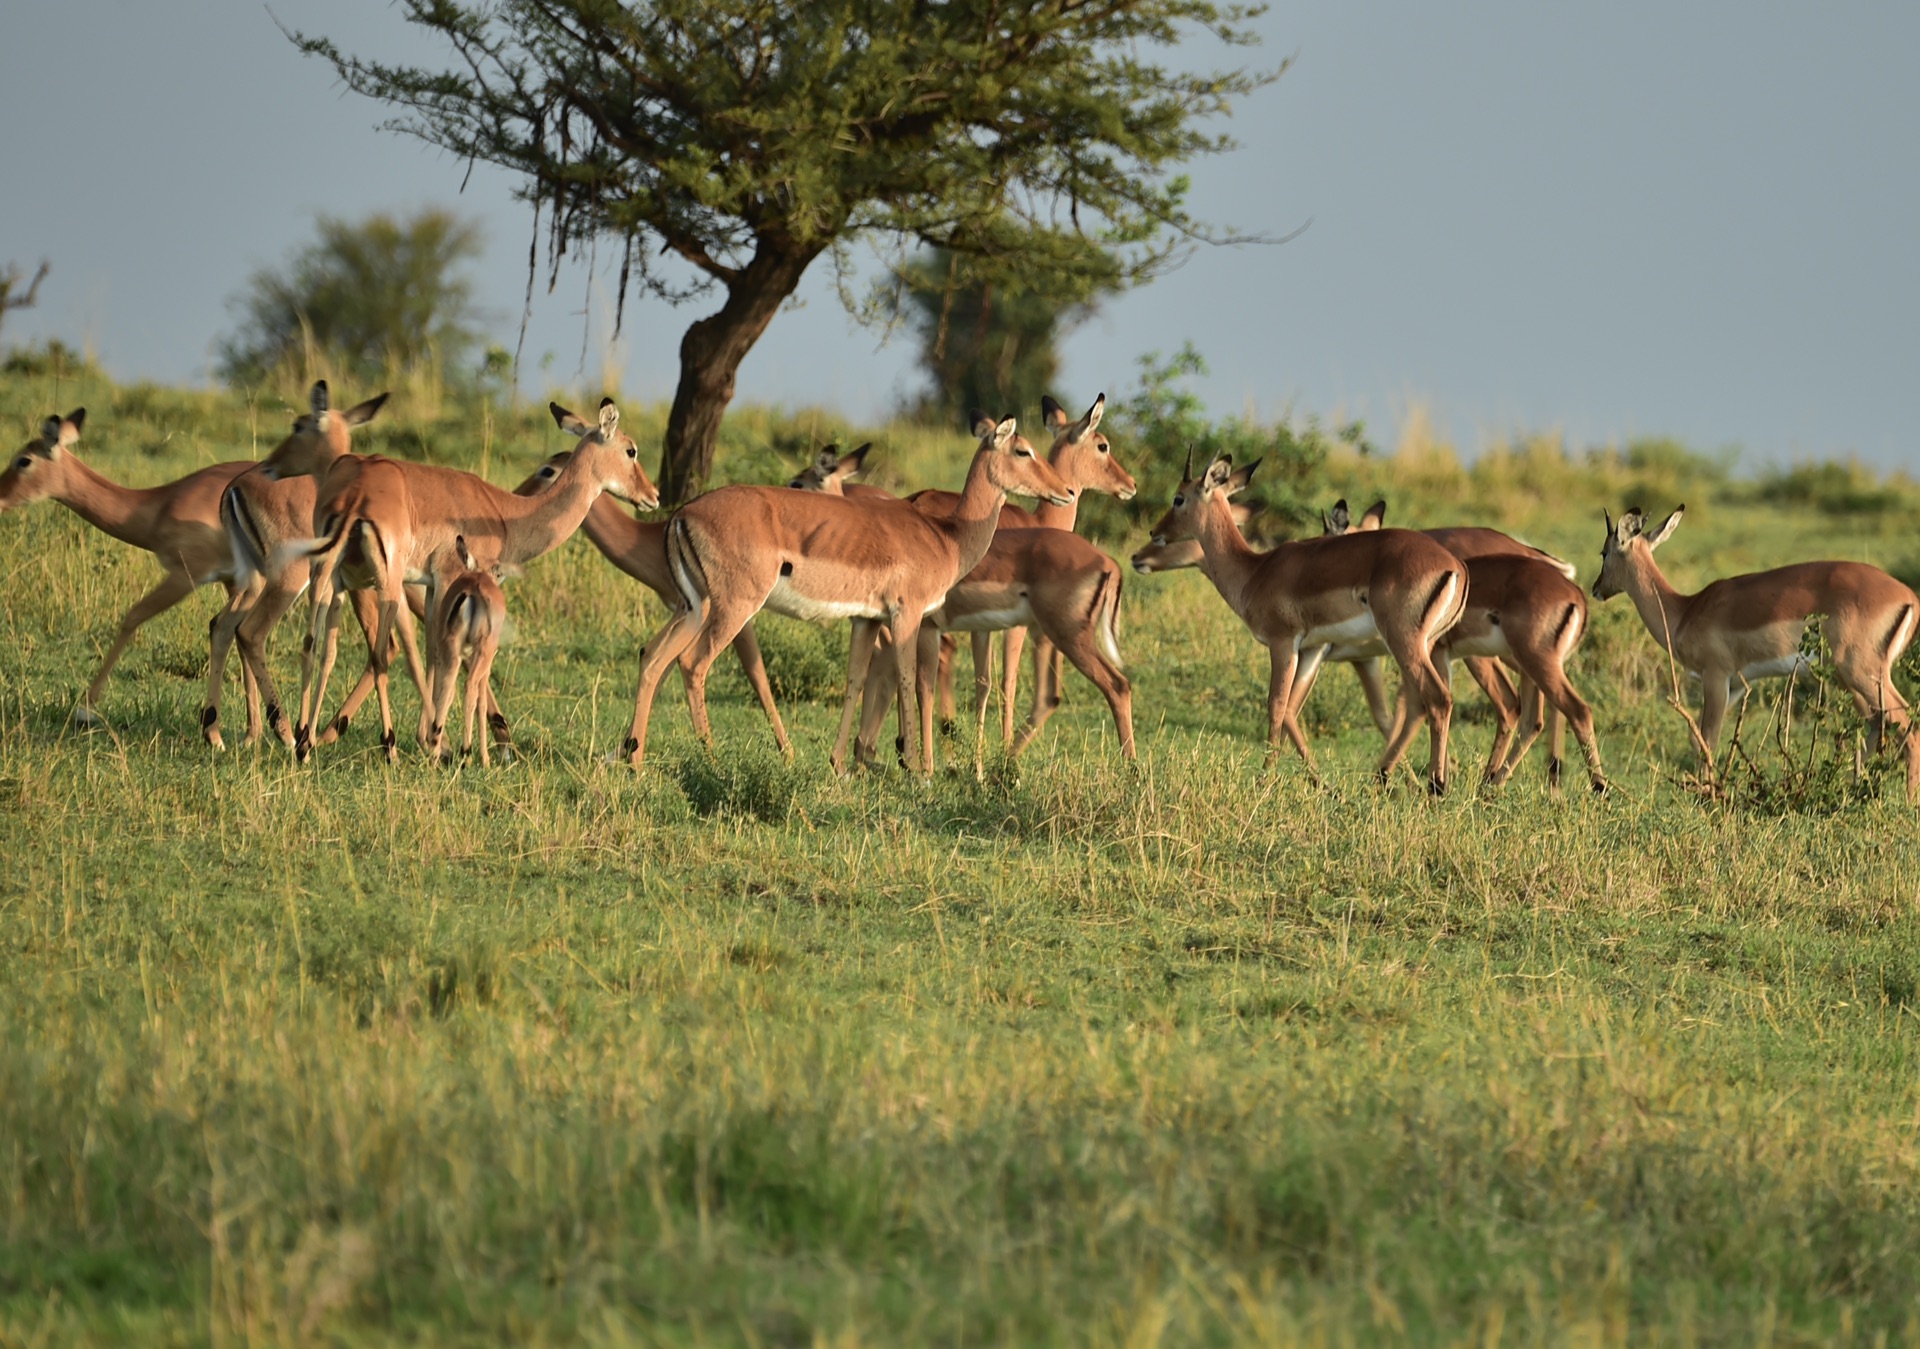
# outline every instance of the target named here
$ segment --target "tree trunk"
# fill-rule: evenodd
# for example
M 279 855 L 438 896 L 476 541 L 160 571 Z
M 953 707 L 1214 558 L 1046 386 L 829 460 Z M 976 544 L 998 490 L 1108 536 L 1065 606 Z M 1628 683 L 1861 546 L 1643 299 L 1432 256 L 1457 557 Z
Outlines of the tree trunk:
M 795 291 L 806 269 L 821 250 L 762 240 L 753 258 L 728 287 L 728 299 L 718 312 L 691 325 L 682 340 L 680 375 L 667 426 L 659 486 L 664 503 L 677 506 L 702 491 L 711 472 L 722 418 L 735 392 L 735 376 L 742 361 L 766 329 L 782 303 Z

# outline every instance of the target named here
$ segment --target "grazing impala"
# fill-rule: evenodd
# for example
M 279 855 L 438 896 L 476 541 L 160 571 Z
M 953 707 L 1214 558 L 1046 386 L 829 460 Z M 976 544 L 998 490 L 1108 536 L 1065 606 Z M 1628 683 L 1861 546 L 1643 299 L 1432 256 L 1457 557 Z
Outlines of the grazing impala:
M 626 755 L 635 766 L 643 760 L 650 705 L 665 667 L 693 644 L 689 685 L 698 733 L 710 740 L 704 705 L 704 678 L 718 652 L 762 608 L 813 621 L 855 618 L 847 689 L 832 763 L 839 770 L 873 648 L 870 625 L 888 624 L 898 662 L 899 697 L 909 708 L 916 693 L 917 636 L 923 618 L 988 550 L 1007 492 L 1031 493 L 1064 505 L 1074 493 L 1018 433 L 1012 417 L 975 428 L 981 435 L 957 512 L 938 518 L 902 502 L 849 500 L 825 494 L 743 485 L 724 487 L 688 503 L 668 526 L 668 557 L 682 597 L 680 611 L 645 647 Z M 918 725 L 908 720 L 908 762 L 919 764 Z
M 0 477 L 0 511 L 47 497 L 58 501 L 109 536 L 153 553 L 165 572 L 161 581 L 126 610 L 114 640 L 73 714 L 75 723 L 92 726 L 102 720 L 95 709 L 116 664 L 143 624 L 178 604 L 200 586 L 219 581 L 232 593 L 235 583 L 235 559 L 219 520 L 218 500 L 229 483 L 255 466 L 249 461 L 220 463 L 155 488 L 137 489 L 117 485 L 83 463 L 74 451 L 86 418 L 84 408 L 47 418 L 37 436 L 22 447 Z M 258 736 L 261 722 L 260 691 L 250 677 L 246 682 L 249 736 Z M 277 506 L 284 507 L 295 494 L 283 493 Z
M 295 738 L 296 757 L 303 761 L 311 752 L 313 718 L 318 715 L 337 650 L 340 588 L 370 588 L 379 596 L 379 629 L 374 637 L 375 685 L 383 720 L 383 748 L 389 761 L 397 757 L 387 687 L 391 635 L 397 623 L 411 669 L 418 664 L 403 587 L 409 581 L 427 585 L 431 613 L 440 585 L 456 566 L 453 537 L 463 534 L 483 565 L 517 567 L 558 545 L 575 531 L 602 490 L 650 508 L 659 496 L 638 462 L 637 445 L 618 429 L 619 414 L 611 399 L 603 399 L 596 425 L 552 404 L 549 409 L 558 425 L 581 439 L 549 491 L 533 498 L 517 497 L 463 471 L 341 452 L 324 435 L 291 440 L 263 462 L 263 471 L 274 478 L 310 474 L 321 478 L 315 504 L 316 537 L 291 541 L 276 550 L 275 564 L 302 556 L 313 558 L 312 621 L 303 663 L 301 710 Z M 316 385 L 316 418 L 326 430 L 325 389 Z M 428 708 L 422 705 L 420 735 L 426 739 Z M 317 683 L 314 677 L 315 650 L 323 647 Z
M 1269 760 L 1278 752 L 1283 733 L 1317 773 L 1297 716 L 1296 684 L 1312 675 L 1328 644 L 1380 636 L 1430 719 L 1429 787 L 1436 795 L 1445 791 L 1452 696 L 1431 655 L 1436 639 L 1457 621 L 1468 593 L 1464 563 L 1435 542 L 1411 531 L 1384 530 L 1284 543 L 1263 554 L 1248 544 L 1235 525 L 1229 499 L 1236 476 L 1229 459 L 1221 458 L 1194 480 L 1190 463 L 1168 512 L 1151 532 L 1156 546 L 1197 538 L 1203 548 L 1202 571 L 1271 654 L 1272 674 L 1269 691 Z M 1387 746 L 1377 771 L 1384 781 L 1401 759 L 1416 728 L 1410 718 Z
M 491 702 L 490 673 L 506 625 L 505 598 L 496 577 L 478 567 L 462 536 L 455 536 L 454 548 L 462 570 L 452 577 L 441 592 L 437 608 L 429 615 L 433 678 L 432 712 L 427 749 L 430 759 L 451 758 L 444 745 L 445 722 L 463 665 L 466 672 L 461 755 L 472 754 L 476 717 L 483 700 Z M 481 764 L 490 768 L 489 737 L 480 737 Z M 504 731 L 503 716 L 496 725 Z
M 652 590 L 671 613 L 681 600 L 667 561 L 667 521 L 641 521 L 604 497 L 595 501 L 582 523 L 581 531 L 613 566 Z M 752 623 L 743 626 L 731 645 L 769 722 L 781 752 L 788 755 L 792 748 L 774 699 Z M 550 457 L 545 464 L 515 489 L 516 495 L 533 496 L 549 488 L 572 453 L 564 450 Z M 684 660 L 681 666 L 683 681 L 691 689 Z
M 1920 791 L 1920 739 L 1909 733 L 1907 703 L 1895 686 L 1891 671 L 1914 636 L 1920 603 L 1912 589 L 1876 567 L 1848 561 L 1811 562 L 1719 579 L 1692 596 L 1675 590 L 1661 572 L 1652 554 L 1680 525 L 1683 505 L 1650 533 L 1640 508 L 1629 509 L 1616 524 L 1607 515 L 1601 569 L 1591 592 L 1600 601 L 1625 592 L 1654 638 L 1680 666 L 1703 681 L 1703 707 L 1699 728 L 1712 767 L 1735 679 L 1740 680 L 1742 698 L 1751 679 L 1795 675 L 1808 667 L 1800 646 L 1809 621 L 1818 615 L 1837 676 L 1869 723 L 1869 750 L 1877 752 L 1890 726 L 1902 736 L 1910 803 Z

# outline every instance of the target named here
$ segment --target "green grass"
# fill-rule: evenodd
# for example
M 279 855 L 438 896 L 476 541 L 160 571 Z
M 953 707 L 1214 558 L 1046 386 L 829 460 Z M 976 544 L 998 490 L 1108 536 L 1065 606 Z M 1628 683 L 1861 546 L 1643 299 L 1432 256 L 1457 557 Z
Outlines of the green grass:
M 277 748 L 209 757 L 195 732 L 210 591 L 148 627 L 108 690 L 109 733 L 72 731 L 67 714 L 151 562 L 45 504 L 0 520 L 0 1343 L 821 1343 L 1920 1344 L 1920 853 L 1910 812 L 1893 796 L 1828 815 L 1765 817 L 1704 805 L 1680 786 L 1685 739 L 1649 639 L 1622 601 L 1601 607 L 1574 676 L 1595 704 L 1614 795 L 1545 797 L 1540 749 L 1501 796 L 1470 791 L 1489 727 L 1463 715 L 1453 796 L 1368 785 L 1374 738 L 1352 678 L 1329 671 L 1311 713 L 1328 783 L 1260 765 L 1264 659 L 1199 575 L 1129 579 L 1123 623 L 1143 755 L 1118 763 L 1103 702 L 1081 681 L 1028 758 L 920 783 L 896 773 L 836 780 L 823 762 L 838 704 L 816 671 L 844 639 L 766 620 L 799 755 L 783 764 L 728 656 L 715 683 L 716 758 L 693 742 L 671 680 L 642 775 L 603 763 L 626 729 L 638 648 L 662 612 L 580 541 L 534 565 L 509 593 L 518 634 L 497 673 L 525 760 L 507 770 L 384 768 L 366 725 L 302 772 Z M 1826 507 L 1672 452 L 1582 458 L 1533 444 L 1468 468 L 1435 453 L 1329 463 L 1333 492 L 1389 495 L 1398 523 L 1500 522 L 1594 569 L 1601 505 L 1690 506 L 1664 557 L 1678 583 L 1802 556 L 1850 556 L 1905 566 L 1920 512 L 1906 482 L 1806 472 Z M 269 446 L 286 413 L 229 396 L 6 377 L 0 415 L 17 444 L 47 409 L 87 402 L 89 462 L 138 484 Z M 538 408 L 478 419 L 386 423 L 382 447 L 478 466 L 509 484 L 558 444 Z M 728 471 L 772 479 L 778 455 L 831 420 L 747 409 L 729 425 Z M 903 482 L 953 478 L 966 447 L 955 436 L 890 427 L 878 438 Z

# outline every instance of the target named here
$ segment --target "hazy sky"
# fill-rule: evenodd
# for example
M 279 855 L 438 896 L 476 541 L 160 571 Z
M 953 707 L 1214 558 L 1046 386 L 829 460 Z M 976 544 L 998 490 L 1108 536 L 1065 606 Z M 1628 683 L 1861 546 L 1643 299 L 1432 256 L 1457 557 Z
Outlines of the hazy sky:
M 1217 410 L 1360 416 L 1388 443 L 1410 405 L 1425 404 L 1466 450 L 1516 429 L 1560 428 L 1581 445 L 1658 432 L 1707 448 L 1740 445 L 1753 462 L 1848 454 L 1920 471 L 1905 397 L 1920 354 L 1920 186 L 1918 182 L 1920 6 L 1728 2 L 1591 4 L 1314 0 L 1277 6 L 1261 20 L 1265 63 L 1298 56 L 1286 78 L 1242 104 L 1228 128 L 1243 148 L 1196 165 L 1193 205 L 1200 216 L 1248 231 L 1308 230 L 1285 246 L 1205 249 L 1182 270 L 1115 302 L 1068 341 L 1061 398 L 1076 403 L 1130 386 L 1139 354 L 1193 340 L 1213 367 L 1200 388 Z M 483 222 L 490 244 L 480 280 L 500 338 L 511 346 L 520 311 L 530 219 L 501 174 L 478 170 L 461 196 L 462 167 L 412 140 L 375 130 L 384 108 L 340 90 L 327 67 L 299 58 L 273 22 L 335 35 L 349 50 L 432 57 L 436 49 L 382 0 L 69 0 L 16 0 L 0 9 L 9 72 L 0 85 L 0 261 L 54 262 L 37 310 L 9 317 L 5 337 L 86 341 L 118 376 L 202 381 L 245 276 L 311 237 L 313 216 L 449 204 Z M 916 384 L 911 343 L 853 326 L 821 269 L 744 365 L 740 397 L 880 416 Z M 522 387 L 538 393 L 544 353 L 555 385 L 597 391 L 614 273 L 593 289 L 581 268 L 536 299 Z M 619 362 L 628 394 L 670 394 L 679 334 L 699 309 L 630 303 Z M 582 366 L 583 313 L 601 314 Z

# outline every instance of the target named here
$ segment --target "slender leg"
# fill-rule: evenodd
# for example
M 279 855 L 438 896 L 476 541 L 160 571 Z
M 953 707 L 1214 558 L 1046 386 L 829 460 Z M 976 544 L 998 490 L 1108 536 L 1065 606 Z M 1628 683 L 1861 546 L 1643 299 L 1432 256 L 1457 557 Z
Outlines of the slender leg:
M 950 729 L 956 717 L 956 705 L 954 683 L 954 667 L 958 641 L 951 633 L 943 633 L 939 644 L 938 667 L 939 708 L 943 722 Z M 978 646 L 975 645 L 976 677 L 978 669 Z
M 863 712 L 869 668 L 877 663 L 875 657 L 878 623 L 874 620 L 856 617 L 851 624 L 847 686 L 844 695 L 840 723 L 830 755 L 830 762 L 836 774 L 844 773 L 848 743 L 853 735 L 856 715 L 861 718 L 861 747 L 868 745 L 866 723 L 869 716 L 879 723 L 884 723 L 886 699 L 867 701 Z M 891 652 L 881 652 L 881 661 L 891 660 Z M 856 748 L 856 753 L 864 763 L 864 748 Z
M 1027 629 L 1022 626 L 1005 630 L 1003 641 L 1002 697 L 1001 716 L 1003 743 L 1012 744 L 1014 740 L 1014 725 L 1019 664 L 1027 637 Z M 1041 687 L 1040 682 L 1036 679 L 1036 697 Z
M 378 604 L 373 592 L 365 590 L 351 590 L 346 594 L 368 646 L 367 662 L 336 715 L 318 734 L 315 744 L 331 744 L 345 733 L 351 721 L 374 689 L 374 675 L 372 645 L 374 632 L 378 625 Z M 315 717 L 321 710 L 315 707 Z
M 489 691 L 491 670 L 495 652 L 490 644 L 476 652 L 467 669 L 463 745 L 463 754 L 471 754 L 475 735 L 476 714 L 482 701 L 491 696 Z M 484 735 L 480 739 L 480 754 L 483 767 L 491 768 L 491 757 L 488 739 Z
M 169 571 L 159 584 L 133 604 L 123 618 L 115 638 L 72 718 L 79 725 L 97 724 L 102 720 L 94 709 L 102 695 L 110 673 L 139 628 L 147 621 L 173 607 L 190 595 L 196 587 L 194 577 L 182 572 Z
M 1083 629 L 1061 631 L 1044 635 L 1049 649 L 1071 661 L 1073 665 L 1098 688 L 1109 703 L 1123 756 L 1129 759 L 1136 757 L 1131 712 L 1131 686 L 1125 675 L 1106 658 L 1092 632 Z M 1012 751 L 1017 755 L 1029 745 L 1047 718 L 1043 716 L 1037 722 L 1030 720 Z
M 1354 663 L 1353 668 L 1360 683 L 1370 716 L 1384 740 L 1392 738 L 1397 721 L 1393 704 L 1388 699 L 1384 685 L 1382 657 L 1374 656 Z
M 710 600 L 703 599 L 698 605 L 677 609 L 667 625 L 649 641 L 642 653 L 634 716 L 623 750 L 624 756 L 632 767 L 637 768 L 642 764 L 652 702 L 661 678 L 705 626 L 712 607 Z
M 974 709 L 976 728 L 984 726 L 992 695 L 991 648 L 991 632 L 977 631 L 969 634 L 973 662 L 974 680 Z
M 938 737 L 934 734 L 935 692 L 941 633 L 932 627 L 922 626 L 916 639 L 919 645 L 916 657 L 915 701 L 919 716 L 919 733 L 924 752 L 926 772 L 934 771 Z
M 216 751 L 226 747 L 219 726 L 219 710 L 222 698 L 226 662 L 242 619 L 260 600 L 262 584 L 257 580 L 248 587 L 230 589 L 227 603 L 211 622 L 209 630 L 210 647 L 207 692 L 201 720 L 203 739 Z
M 890 617 L 899 701 L 907 709 L 913 708 L 917 697 L 918 659 L 918 640 L 922 615 L 907 608 L 899 608 Z M 918 717 L 903 716 L 904 759 L 925 774 L 932 771 L 930 745 L 924 752 L 921 744 L 922 734 Z
M 753 627 L 750 623 L 739 631 L 732 645 L 750 685 L 768 720 L 781 753 L 791 759 L 792 748 L 775 701 Z
M 1494 787 L 1505 781 L 1512 768 L 1507 758 L 1509 746 L 1513 744 L 1520 713 L 1515 701 L 1508 698 L 1503 676 L 1498 683 L 1492 682 L 1498 671 L 1490 668 L 1491 663 L 1480 658 L 1469 658 L 1465 661 L 1469 674 L 1486 694 L 1495 714 L 1496 730 L 1483 775 L 1483 784 Z M 1519 701 L 1526 701 L 1531 688 L 1523 683 Z

